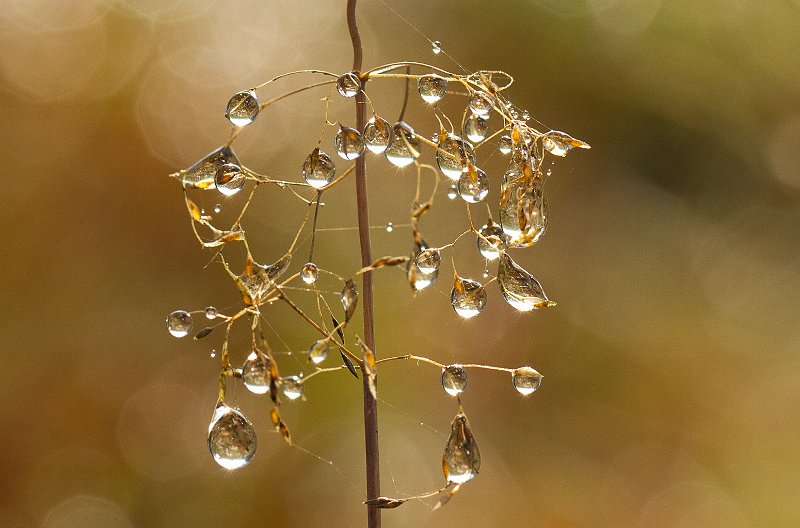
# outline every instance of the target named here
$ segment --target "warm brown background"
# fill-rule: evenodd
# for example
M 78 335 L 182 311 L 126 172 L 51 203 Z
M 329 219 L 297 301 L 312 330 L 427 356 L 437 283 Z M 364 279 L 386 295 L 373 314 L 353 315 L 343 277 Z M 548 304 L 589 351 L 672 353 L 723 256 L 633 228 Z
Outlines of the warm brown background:
M 516 254 L 560 304 L 553 310 L 521 316 L 504 304 L 492 286 L 487 312 L 471 322 L 459 321 L 447 304 L 448 280 L 412 300 L 400 274 L 388 270 L 377 276 L 379 355 L 418 352 L 446 362 L 482 361 L 513 366 L 530 363 L 547 376 L 540 391 L 526 400 L 513 391 L 507 378 L 489 373 L 474 374 L 464 401 L 484 456 L 482 474 L 440 512 L 415 502 L 385 514 L 385 526 L 770 528 L 800 524 L 798 344 L 800 188 L 800 2 L 787 0 L 534 0 L 494 1 L 391 1 L 393 7 L 467 67 L 505 69 L 517 77 L 509 95 L 542 122 L 587 140 L 594 147 L 557 163 L 548 189 L 551 217 L 548 233 L 537 247 Z M 231 307 L 238 299 L 218 266 L 210 265 L 191 235 L 179 187 L 165 176 L 222 143 L 228 128 L 221 112 L 230 94 L 285 71 L 309 66 L 344 72 L 352 61 L 341 1 L 3 0 L 0 11 L 0 62 L 3 248 L 0 416 L 0 527 L 363 526 L 359 385 L 344 374 L 321 378 L 307 389 L 308 401 L 283 406 L 298 444 L 334 463 L 332 467 L 282 443 L 267 425 L 266 404 L 240 391 L 236 401 L 254 419 L 260 435 L 259 455 L 248 468 L 230 475 L 210 461 L 204 435 L 214 400 L 217 361 L 208 357 L 220 336 L 198 343 L 167 336 L 162 320 L 173 308 Z M 454 403 L 441 391 L 433 368 L 396 364 L 382 369 L 381 422 L 385 494 L 400 495 L 441 485 L 440 456 Z M 238 154 L 251 166 L 294 180 L 318 133 L 320 91 L 265 113 L 243 137 Z M 359 12 L 368 66 L 406 58 L 456 68 L 445 56 L 433 57 L 429 43 L 376 0 L 363 0 Z M 279 255 L 303 210 L 285 193 L 267 191 L 245 226 L 263 261 Z M 378 159 L 369 162 L 374 224 L 403 223 L 412 179 Z M 351 230 L 321 234 L 317 261 L 344 274 L 356 269 L 355 233 Z M 440 244 L 464 227 L 463 210 L 444 199 L 426 222 L 426 238 Z M 314 334 L 277 306 L 267 314 L 288 347 L 302 351 Z M 322 227 L 353 227 L 351 183 L 329 196 Z M 408 229 L 374 230 L 376 254 L 404 254 L 409 248 Z M 391 119 L 401 99 L 395 82 L 374 84 L 375 101 Z M 433 118 L 415 96 L 409 122 L 428 134 Z M 352 101 L 334 100 L 332 118 L 352 122 Z M 476 276 L 482 267 L 468 251 L 456 256 L 466 272 Z M 496 190 L 503 160 L 496 155 L 485 163 Z M 452 97 L 447 110 L 455 114 L 463 103 Z

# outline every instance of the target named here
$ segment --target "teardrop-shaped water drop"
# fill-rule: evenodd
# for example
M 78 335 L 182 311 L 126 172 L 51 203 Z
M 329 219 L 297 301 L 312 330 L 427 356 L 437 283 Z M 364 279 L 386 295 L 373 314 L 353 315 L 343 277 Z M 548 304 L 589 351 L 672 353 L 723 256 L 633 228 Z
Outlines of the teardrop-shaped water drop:
M 466 388 L 468 379 L 466 371 L 464 367 L 460 365 L 454 364 L 455 365 L 450 365 L 442 369 L 441 378 L 441 382 L 444 390 L 451 396 L 457 396 L 463 392 Z
M 219 192 L 227 196 L 231 196 L 239 192 L 246 182 L 246 177 L 240 166 L 235 164 L 227 163 L 220 166 L 215 176 L 215 184 Z
M 509 245 L 516 247 L 529 247 L 538 241 L 545 232 L 547 224 L 547 219 L 543 195 L 541 178 L 533 173 L 528 163 L 512 160 L 503 178 L 500 201 L 500 223 L 504 231 L 509 238 Z
M 503 253 L 500 258 L 498 274 L 498 282 L 504 299 L 514 308 L 521 311 L 527 311 L 555 305 L 556 303 L 549 300 L 544 292 L 540 283 L 534 276 L 515 263 L 507 254 Z
M 513 385 L 518 392 L 524 395 L 529 395 L 538 389 L 542 380 L 541 374 L 534 369 L 528 366 L 524 366 L 516 369 L 512 372 L 512 381 Z
M 322 363 L 327 357 L 329 353 L 330 347 L 327 339 L 323 338 L 317 340 L 309 347 L 308 354 L 309 361 L 316 365 Z
M 334 139 L 334 147 L 338 155 L 345 160 L 352 160 L 357 158 L 364 152 L 365 146 L 360 132 L 352 128 L 341 126 Z
M 460 408 L 451 423 L 451 431 L 445 449 L 442 462 L 444 474 L 449 483 L 460 484 L 467 482 L 476 476 L 480 468 L 481 461 L 479 449 L 466 416 Z
M 542 138 L 542 146 L 549 152 L 557 156 L 564 157 L 574 147 L 586 149 L 592 148 L 588 144 L 580 140 L 578 140 L 563 132 L 557 131 L 549 131 Z
M 430 274 L 438 270 L 441 262 L 441 256 L 440 251 L 436 248 L 428 248 L 418 253 L 414 262 L 418 270 L 423 274 Z
M 300 276 L 304 283 L 308 284 L 312 284 L 316 282 L 318 278 L 319 272 L 318 266 L 312 262 L 307 262 L 304 266 L 301 271 Z
M 498 150 L 503 154 L 509 154 L 512 149 L 512 141 L 510 135 L 502 135 L 498 141 Z
M 304 391 L 304 386 L 301 379 L 297 376 L 289 376 L 280 380 L 281 389 L 285 397 L 291 400 L 295 400 L 301 397 Z
M 166 320 L 166 323 L 169 333 L 175 337 L 184 337 L 191 332 L 193 325 L 192 317 L 191 314 L 183 310 L 177 310 L 170 313 Z
M 302 167 L 302 173 L 305 180 L 308 184 L 317 189 L 323 188 L 331 182 L 335 176 L 335 166 L 329 155 L 317 148 L 316 147 L 306 159 Z
M 469 203 L 477 203 L 483 200 L 487 195 L 489 191 L 489 179 L 484 171 L 471 164 L 469 169 L 461 175 L 458 183 L 459 193 L 462 198 Z
M 407 268 L 407 276 L 409 284 L 414 292 L 420 291 L 430 286 L 437 280 L 439 272 L 437 268 L 427 273 L 422 271 L 417 267 L 416 262 L 417 257 L 426 250 L 430 249 L 428 245 L 421 238 L 415 242 L 413 250 L 411 254 L 410 262 Z
M 456 198 L 459 194 L 458 187 L 456 183 L 450 185 L 448 189 L 447 197 L 452 200 Z
M 399 121 L 393 127 L 391 140 L 384 154 L 389 162 L 398 167 L 404 167 L 412 163 L 420 154 L 420 150 L 421 144 L 412 127 L 403 121 Z
M 210 153 L 187 169 L 183 170 L 178 173 L 182 184 L 184 188 L 207 189 L 213 189 L 215 186 L 215 177 L 219 168 L 224 164 L 229 163 L 240 166 L 238 158 L 234 152 L 230 147 L 223 146 Z
M 205 315 L 207 319 L 211 319 L 212 320 L 216 318 L 218 314 L 218 311 L 216 307 L 212 306 L 207 306 L 204 310 Z
M 226 118 L 233 124 L 240 127 L 248 125 L 254 121 L 258 114 L 259 110 L 259 103 L 254 90 L 247 90 L 236 93 L 229 101 L 226 108 Z
M 487 224 L 483 226 L 479 229 L 480 236 L 477 237 L 477 247 L 482 256 L 489 260 L 496 260 L 500 255 L 501 251 L 504 251 L 507 245 L 507 236 L 499 225 L 490 220 Z
M 347 72 L 339 77 L 336 84 L 337 90 L 343 97 L 353 97 L 358 94 L 362 87 L 361 80 L 356 72 Z
M 264 394 L 269 391 L 270 373 L 271 361 L 267 355 L 259 351 L 254 350 L 247 358 L 244 363 L 242 369 L 242 380 L 245 387 L 251 392 L 258 394 Z
M 454 286 L 451 292 L 451 305 L 459 316 L 466 319 L 474 317 L 484 310 L 487 302 L 487 294 L 484 287 L 479 282 L 469 279 L 462 278 L 456 275 L 454 282 Z
M 373 116 L 365 126 L 363 133 L 363 139 L 368 149 L 375 153 L 383 153 L 389 145 L 392 133 L 392 127 L 390 123 L 384 119 L 378 116 Z
M 466 121 L 464 128 L 465 135 L 471 142 L 476 143 L 483 141 L 486 137 L 489 127 L 489 122 L 488 117 L 475 115 L 476 114 L 470 114 Z
M 448 82 L 445 78 L 435 74 L 429 74 L 419 77 L 418 82 L 418 91 L 423 100 L 430 104 L 436 103 L 442 99 L 446 93 Z
M 209 450 L 215 461 L 224 468 L 231 470 L 243 467 L 249 463 L 255 455 L 257 446 L 256 432 L 252 424 L 242 412 L 221 404 L 216 409 L 209 427 L 208 436 L 208 444 Z
M 468 104 L 470 110 L 474 115 L 483 116 L 487 116 L 490 112 L 493 106 L 492 97 L 483 91 L 476 91 L 470 96 Z
M 437 147 L 436 158 L 438 167 L 445 176 L 452 180 L 458 180 L 463 172 L 468 168 L 469 164 L 474 164 L 476 160 L 474 150 L 472 144 L 455 135 L 444 132 L 442 132 Z
M 441 53 L 443 49 L 442 47 L 442 43 L 440 41 L 436 40 L 432 42 L 432 52 L 437 55 Z

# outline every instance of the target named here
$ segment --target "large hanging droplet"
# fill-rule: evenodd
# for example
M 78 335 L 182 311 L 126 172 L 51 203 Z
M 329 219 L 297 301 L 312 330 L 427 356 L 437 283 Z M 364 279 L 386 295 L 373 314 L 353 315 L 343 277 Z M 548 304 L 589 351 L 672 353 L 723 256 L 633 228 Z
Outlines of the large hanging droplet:
M 222 165 L 229 163 L 240 166 L 239 159 L 230 147 L 223 146 L 210 153 L 187 169 L 183 170 L 178 173 L 181 182 L 184 188 L 207 189 L 213 189 L 215 186 L 215 179 L 217 172 Z
M 389 145 L 383 153 L 389 162 L 398 167 L 404 167 L 412 163 L 420 154 L 420 142 L 411 126 L 401 120 L 393 126 L 391 139 Z
M 242 380 L 245 387 L 251 392 L 258 394 L 264 394 L 268 392 L 270 387 L 270 371 L 271 363 L 269 357 L 261 352 L 254 350 L 247 358 L 242 367 Z
M 490 220 L 487 224 L 478 229 L 480 234 L 477 239 L 477 246 L 480 253 L 488 260 L 495 260 L 500 256 L 500 252 L 505 250 L 507 243 L 507 237 L 499 225 Z
M 440 41 L 436 40 L 437 41 L 432 41 L 432 51 L 433 53 L 438 55 L 439 54 L 443 51 L 442 44 Z
M 334 139 L 334 148 L 339 156 L 346 160 L 352 160 L 357 158 L 364 152 L 365 146 L 360 132 L 352 128 L 341 126 Z
M 502 253 L 498 273 L 498 282 L 504 299 L 514 308 L 521 311 L 527 311 L 555 305 L 556 303 L 549 300 L 544 292 L 540 283 L 534 276 L 515 263 L 507 254 Z
M 442 462 L 444 474 L 449 483 L 462 484 L 474 478 L 478 473 L 481 461 L 479 449 L 466 416 L 460 408 L 451 423 L 451 431 L 445 449 Z
M 246 182 L 246 177 L 240 166 L 235 164 L 227 163 L 219 167 L 215 176 L 215 184 L 217 189 L 221 193 L 227 196 L 231 196 L 239 192 Z
M 373 116 L 365 126 L 363 133 L 363 139 L 368 149 L 373 152 L 379 154 L 384 152 L 389 145 L 392 133 L 392 127 L 390 123 L 384 119 L 378 116 Z
M 563 132 L 557 131 L 549 131 L 542 138 L 542 145 L 547 151 L 557 156 L 564 157 L 573 148 L 578 147 L 576 148 L 590 149 L 591 147 L 585 142 L 576 139 Z
M 463 366 L 455 364 L 457 365 L 449 365 L 442 370 L 441 377 L 441 382 L 445 392 L 452 396 L 457 396 L 463 392 L 467 385 L 467 373 Z
M 493 106 L 492 98 L 486 93 L 482 91 L 475 91 L 471 96 L 468 103 L 469 108 L 472 114 L 479 116 L 487 116 L 490 112 Z
M 240 411 L 221 404 L 216 409 L 209 427 L 208 436 L 208 447 L 215 461 L 225 469 L 233 470 L 246 466 L 252 459 L 256 452 L 257 444 L 256 433 L 254 427 L 244 414 Z
M 319 272 L 317 265 L 312 262 L 307 262 L 304 266 L 301 271 L 300 276 L 304 283 L 308 284 L 312 284 L 316 282 L 318 278 Z
M 297 376 L 289 376 L 280 380 L 281 389 L 285 397 L 291 400 L 295 400 L 301 397 L 304 391 L 304 386 L 301 379 Z
M 259 110 L 259 103 L 254 90 L 247 90 L 236 93 L 230 100 L 227 105 L 225 117 L 233 124 L 240 127 L 248 125 L 254 121 L 258 114 Z
M 454 282 L 454 286 L 451 292 L 451 304 L 458 315 L 466 319 L 474 317 L 484 310 L 487 302 L 487 294 L 484 287 L 479 282 L 469 279 L 462 278 L 456 275 Z
M 316 147 L 306 159 L 302 167 L 302 173 L 306 182 L 313 187 L 319 189 L 324 187 L 330 183 L 335 178 L 335 166 L 329 155 L 317 148 Z
M 177 310 L 168 315 L 166 323 L 169 333 L 175 337 L 184 337 L 190 333 L 193 326 L 192 315 L 183 310 Z
M 469 164 L 474 164 L 476 160 L 474 150 L 472 144 L 452 134 L 442 132 L 439 139 L 436 156 L 437 164 L 443 174 L 452 180 L 458 180 L 463 172 L 468 168 Z
M 489 179 L 484 171 L 470 164 L 470 168 L 465 172 L 461 174 L 458 184 L 459 194 L 467 203 L 477 203 L 483 200 L 487 195 L 489 191 Z
M 524 366 L 516 369 L 512 372 L 512 381 L 513 385 L 518 392 L 524 395 L 529 395 L 538 389 L 542 380 L 541 374 L 534 369 L 528 366 Z
M 435 74 L 422 75 L 418 80 L 418 91 L 423 100 L 430 104 L 436 103 L 442 99 L 446 93 L 448 83 L 447 79 Z
M 543 195 L 541 178 L 532 172 L 529 164 L 525 161 L 512 160 L 503 178 L 500 201 L 500 223 L 505 233 L 509 238 L 509 245 L 516 247 L 529 247 L 538 241 L 545 232 L 547 224 L 547 219 Z
M 441 262 L 441 256 L 440 251 L 436 248 L 428 248 L 418 253 L 414 262 L 418 270 L 423 274 L 430 274 L 438 270 Z
M 362 85 L 360 78 L 356 72 L 347 72 L 339 77 L 336 84 L 337 90 L 343 97 L 353 97 L 361 91 Z
M 510 135 L 502 135 L 498 141 L 498 150 L 503 154 L 509 154 L 512 149 L 512 140 Z
M 323 338 L 317 340 L 309 347 L 308 354 L 309 361 L 316 365 L 322 363 L 327 357 L 329 353 L 330 347 L 327 339 Z
M 465 135 L 471 142 L 476 143 L 483 141 L 488 133 L 489 125 L 488 117 L 482 116 L 478 116 L 474 114 L 470 114 L 466 121 L 464 128 Z

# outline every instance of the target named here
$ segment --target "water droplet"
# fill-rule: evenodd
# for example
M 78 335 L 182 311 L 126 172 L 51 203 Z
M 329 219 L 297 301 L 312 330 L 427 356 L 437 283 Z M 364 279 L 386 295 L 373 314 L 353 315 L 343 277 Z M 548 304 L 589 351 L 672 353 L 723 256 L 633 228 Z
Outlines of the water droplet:
M 423 272 L 417 267 L 415 263 L 418 256 L 430 247 L 421 239 L 416 241 L 411 256 L 410 264 L 407 268 L 407 276 L 409 284 L 414 292 L 420 291 L 432 285 L 438 278 L 438 268 L 428 273 Z
M 254 350 L 247 358 L 242 367 L 242 377 L 243 383 L 248 390 L 256 394 L 266 394 L 269 390 L 270 374 L 271 362 L 268 356 L 261 352 Z
M 533 173 L 528 163 L 524 161 L 520 162 L 513 160 L 504 174 L 500 200 L 500 223 L 504 232 L 509 238 L 509 245 L 516 247 L 529 247 L 538 241 L 546 230 L 547 222 L 545 203 L 542 193 L 542 182 L 540 176 Z
M 318 278 L 319 273 L 318 266 L 312 262 L 307 262 L 304 266 L 301 271 L 300 276 L 304 283 L 308 284 L 312 284 L 316 282 Z
M 181 183 L 185 188 L 208 189 L 213 189 L 215 186 L 215 177 L 219 168 L 226 163 L 230 163 L 236 165 L 240 165 L 238 158 L 234 152 L 230 147 L 220 147 L 207 155 L 187 169 L 179 172 Z
M 392 131 L 392 127 L 390 123 L 381 117 L 373 116 L 365 126 L 363 133 L 363 139 L 368 149 L 373 152 L 379 154 L 384 152 L 388 146 L 390 142 Z
M 512 141 L 510 135 L 503 135 L 499 138 L 498 145 L 498 150 L 503 154 L 509 154 L 512 149 Z
M 347 72 L 339 77 L 336 84 L 337 90 L 343 97 L 353 97 L 358 94 L 362 87 L 361 80 L 356 72 Z
M 213 358 L 217 357 L 216 356 L 216 350 L 214 349 L 213 348 L 210 354 L 210 357 Z
M 443 369 L 441 375 L 441 382 L 445 392 L 452 396 L 457 396 L 464 391 L 467 385 L 467 374 L 465 369 L 460 365 L 450 365 Z
M 331 158 L 317 147 L 312 152 L 306 159 L 302 167 L 302 173 L 305 180 L 308 184 L 317 189 L 323 188 L 333 180 L 335 176 L 335 166 Z
M 392 137 L 390 142 L 384 154 L 389 162 L 398 167 L 404 167 L 412 163 L 420 154 L 420 148 L 421 144 L 412 127 L 403 121 L 399 121 L 393 126 Z
M 207 319 L 214 319 L 217 317 L 218 313 L 217 308 L 213 306 L 209 306 L 205 308 L 204 312 Z
M 334 139 L 334 147 L 338 155 L 345 160 L 352 160 L 357 158 L 364 152 L 365 146 L 360 133 L 356 129 L 341 126 Z
M 452 180 L 458 180 L 463 172 L 467 169 L 470 163 L 475 164 L 475 154 L 472 144 L 455 135 L 442 132 L 437 147 L 436 158 L 438 167 L 445 176 Z
M 516 390 L 523 395 L 529 395 L 538 389 L 542 380 L 541 374 L 529 366 L 526 366 L 515 369 L 512 374 L 512 382 Z
M 450 200 L 454 199 L 459 195 L 458 188 L 456 184 L 453 184 L 449 187 L 447 195 Z
M 531 274 L 514 262 L 507 254 L 502 253 L 498 273 L 498 282 L 504 299 L 514 308 L 521 311 L 526 311 L 551 306 L 556 304 L 548 299 L 539 281 Z
M 330 347 L 327 339 L 322 338 L 315 341 L 310 347 L 308 351 L 308 358 L 314 365 L 322 363 L 327 357 L 329 353 Z
M 239 192 L 246 182 L 246 177 L 238 164 L 227 163 L 220 166 L 215 175 L 215 184 L 219 192 L 227 196 L 231 196 Z
M 245 466 L 251 461 L 255 454 L 257 445 L 256 434 L 254 427 L 244 414 L 240 411 L 221 404 L 216 409 L 209 427 L 208 436 L 208 447 L 215 461 L 224 468 L 231 470 L 240 468 Z
M 488 268 L 486 268 L 483 272 L 482 276 L 485 278 L 488 278 L 490 274 Z
M 433 53 L 438 55 L 439 54 L 443 51 L 442 45 L 440 41 L 437 40 L 432 42 L 432 51 Z
M 468 203 L 477 203 L 483 200 L 487 195 L 489 191 L 489 179 L 484 171 L 470 164 L 470 169 L 466 172 L 462 173 L 458 183 L 458 188 L 460 196 Z
M 464 129 L 465 134 L 470 141 L 476 143 L 483 141 L 488 133 L 489 126 L 488 117 L 480 116 L 474 114 L 470 114 L 466 121 Z
M 289 376 L 281 379 L 281 386 L 284 396 L 291 400 L 299 399 L 303 394 L 304 390 L 304 386 L 301 379 L 297 376 Z
M 543 136 L 542 141 L 543 147 L 549 152 L 557 156 L 564 157 L 571 149 L 575 147 L 587 149 L 591 148 L 587 143 L 576 139 L 563 132 L 557 131 L 550 131 Z
M 429 248 L 422 251 L 417 254 L 414 263 L 418 270 L 423 274 L 430 274 L 438 270 L 441 262 L 441 255 L 439 250 L 435 248 Z
M 389 234 L 390 233 L 393 231 L 394 227 L 393 223 L 391 221 L 387 223 L 386 230 Z
M 434 132 L 431 136 L 431 141 L 434 143 L 438 143 L 439 139 L 439 134 L 438 132 Z
M 358 299 L 358 291 L 355 282 L 351 279 L 347 279 L 343 288 L 340 294 L 340 300 L 345 313 L 345 320 L 348 321 L 355 311 Z
M 254 121 L 258 114 L 259 110 L 259 103 L 254 90 L 247 90 L 236 93 L 230 100 L 227 105 L 225 117 L 233 124 L 240 127 L 248 125 Z
M 171 313 L 166 320 L 167 329 L 171 335 L 178 338 L 186 336 L 192 329 L 193 323 L 191 314 L 183 310 L 176 310 Z
M 215 205 L 213 211 L 218 214 L 221 212 L 221 203 L 220 205 L 219 203 Z
M 489 114 L 492 108 L 493 104 L 491 96 L 482 91 L 476 91 L 471 95 L 468 103 L 470 111 L 474 114 L 480 116 L 485 116 Z
M 469 279 L 462 278 L 456 275 L 453 288 L 451 292 L 451 304 L 458 315 L 466 319 L 474 317 L 484 310 L 487 302 L 487 294 L 484 287 L 479 282 Z
M 446 93 L 448 81 L 444 78 L 435 74 L 422 75 L 418 80 L 418 91 L 423 100 L 430 104 L 436 103 L 442 99 Z
M 444 474 L 448 482 L 459 484 L 465 483 L 475 477 L 478 473 L 481 461 L 479 449 L 466 416 L 460 408 L 451 423 L 451 431 L 445 449 L 443 457 L 443 466 Z
M 523 110 L 521 116 L 522 120 L 526 121 L 530 120 L 531 117 L 529 111 L 527 110 Z
M 500 256 L 500 252 L 506 249 L 507 241 L 507 237 L 500 226 L 490 220 L 487 224 L 478 229 L 481 236 L 477 236 L 477 246 L 480 253 L 488 260 L 495 260 Z

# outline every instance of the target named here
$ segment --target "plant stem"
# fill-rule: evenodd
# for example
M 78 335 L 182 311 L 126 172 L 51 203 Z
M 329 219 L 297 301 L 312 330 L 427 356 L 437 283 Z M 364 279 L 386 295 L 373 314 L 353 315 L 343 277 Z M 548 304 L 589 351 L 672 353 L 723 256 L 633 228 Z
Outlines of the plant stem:
M 366 472 L 367 499 L 380 497 L 380 468 L 377 411 L 377 403 L 370 390 L 368 376 L 362 372 L 364 411 Z M 359 233 L 361 252 L 361 266 L 366 267 L 372 263 L 370 240 L 365 156 L 361 156 L 356 159 L 355 175 Z M 372 273 L 363 273 L 362 278 L 363 331 L 365 345 L 375 353 Z M 356 0 L 347 0 L 347 20 L 354 51 L 353 70 L 359 73 L 362 67 L 362 52 L 361 41 L 356 22 Z M 363 89 L 355 96 L 356 108 L 356 129 L 362 131 L 366 123 L 365 115 L 366 101 Z M 368 528 L 381 528 L 381 510 L 372 506 L 368 506 Z

